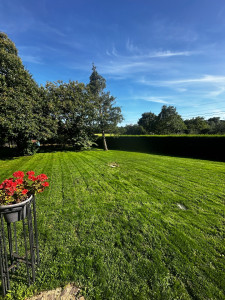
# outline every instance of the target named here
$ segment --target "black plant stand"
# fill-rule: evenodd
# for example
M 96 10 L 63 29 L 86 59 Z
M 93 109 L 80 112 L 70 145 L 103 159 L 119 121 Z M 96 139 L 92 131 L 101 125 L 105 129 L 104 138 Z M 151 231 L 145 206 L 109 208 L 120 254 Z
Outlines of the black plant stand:
M 26 203 L 26 208 L 24 211 L 24 206 L 14 208 L 13 212 L 18 211 L 21 216 L 21 221 L 13 222 L 9 223 L 3 215 L 10 213 L 7 211 L 0 211 L 1 222 L 0 227 L 0 271 L 2 283 L 2 288 L 3 296 L 5 296 L 7 291 L 10 290 L 10 273 L 13 273 L 17 267 L 19 267 L 20 263 L 26 263 L 27 280 L 29 285 L 35 281 L 35 264 L 39 265 L 39 255 L 38 236 L 37 231 L 36 212 L 36 208 L 35 197 L 33 196 L 30 202 Z M 19 233 L 18 232 L 16 226 L 19 222 L 22 223 L 22 227 Z M 22 253 L 18 245 L 19 241 L 22 246 Z

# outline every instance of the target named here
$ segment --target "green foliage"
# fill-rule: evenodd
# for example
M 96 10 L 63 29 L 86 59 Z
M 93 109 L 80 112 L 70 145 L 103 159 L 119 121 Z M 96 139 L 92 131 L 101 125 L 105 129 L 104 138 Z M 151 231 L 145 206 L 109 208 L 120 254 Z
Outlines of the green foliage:
M 220 118 L 218 117 L 213 117 L 215 118 L 211 118 L 207 120 L 207 122 L 209 126 L 209 131 L 207 131 L 211 134 L 225 134 L 225 120 L 220 120 Z
M 192 134 L 205 134 L 209 132 L 210 127 L 206 120 L 205 121 L 203 117 L 196 117 L 189 120 L 185 120 L 185 124 L 187 128 L 186 132 Z
M 97 151 L 39 153 L 33 156 L 0 161 L 0 181 L 8 177 L 18 169 L 25 171 L 32 168 L 37 173 L 46 173 L 50 179 L 50 188 L 36 197 L 37 211 L 37 221 L 39 238 L 41 265 L 36 271 L 36 281 L 29 288 L 24 278 L 26 267 L 22 263 L 12 277 L 11 284 L 12 290 L 8 299 L 22 299 L 42 290 L 50 290 L 73 282 L 81 288 L 85 299 L 203 299 L 225 299 L 224 289 L 225 283 L 224 272 L 225 268 L 224 251 L 224 173 L 225 163 L 121 151 Z M 110 167 L 111 162 L 116 162 L 119 167 Z M 18 232 L 23 225 L 19 221 L 17 226 Z M 177 204 L 181 204 L 187 209 L 182 209 Z
M 93 112 L 94 110 L 93 103 L 90 101 L 88 91 L 86 87 L 83 83 L 73 82 L 75 81 L 69 81 L 69 83 L 65 83 L 61 81 L 59 81 L 55 83 L 48 82 L 46 85 L 46 89 L 47 99 L 52 102 L 52 104 L 55 109 L 55 118 L 58 123 L 58 130 L 57 134 L 59 137 L 63 137 L 63 142 L 66 144 L 72 144 L 76 150 L 86 149 L 90 147 L 94 142 L 92 126 L 94 116 Z
M 98 73 L 96 69 L 96 67 L 93 63 L 92 72 L 92 74 L 90 76 L 90 80 L 89 84 L 90 92 L 96 97 L 100 96 L 103 91 L 106 87 L 106 80 L 99 74 Z
M 54 129 L 54 125 L 48 105 L 44 102 L 43 93 L 27 70 L 25 70 L 21 60 L 17 54 L 17 50 L 13 42 L 4 33 L 0 33 L 0 130 L 0 140 L 14 141 L 17 145 L 19 154 L 29 154 L 33 153 L 33 148 L 31 145 L 31 140 L 49 137 Z
M 164 135 L 171 134 L 180 134 L 184 133 L 189 134 L 225 134 L 225 121 L 220 119 L 219 117 L 214 117 L 206 120 L 202 117 L 196 117 L 189 120 L 183 121 L 180 115 L 176 112 L 176 108 L 172 106 L 168 106 L 168 107 L 164 105 L 161 110 L 158 116 L 151 112 L 143 113 L 141 118 L 139 119 L 138 124 L 142 126 L 148 134 L 160 134 Z M 122 131 L 123 134 L 127 134 L 126 131 Z
M 138 124 L 141 126 L 150 134 L 155 132 L 156 123 L 157 119 L 157 117 L 154 113 L 148 112 L 147 113 L 143 113 L 141 118 L 139 119 Z
M 157 118 L 155 127 L 156 133 L 161 134 L 178 134 L 184 132 L 184 131 L 186 127 L 180 115 L 176 112 L 176 108 L 172 106 L 168 106 L 164 105 L 161 110 Z
M 141 126 L 136 124 L 132 125 L 127 125 L 124 127 L 124 131 L 123 134 L 128 135 L 145 135 L 146 133 L 145 129 Z
M 176 108 L 172 106 L 169 106 L 163 105 L 161 111 L 158 116 L 151 112 L 143 113 L 141 118 L 139 119 L 138 124 L 142 126 L 149 134 L 178 134 L 183 133 L 186 128 L 185 124 L 180 115 L 176 112 Z

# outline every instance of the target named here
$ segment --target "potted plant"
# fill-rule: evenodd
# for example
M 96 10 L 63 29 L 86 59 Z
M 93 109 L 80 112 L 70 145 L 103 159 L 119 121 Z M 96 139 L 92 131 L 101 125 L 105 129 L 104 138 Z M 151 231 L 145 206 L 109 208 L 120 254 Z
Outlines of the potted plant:
M 42 174 L 35 176 L 35 171 L 29 171 L 25 174 L 21 171 L 17 171 L 13 173 L 13 177 L 5 180 L 0 184 L 0 213 L 4 214 L 5 219 L 7 223 L 15 222 L 23 219 L 26 217 L 27 205 L 31 202 L 33 198 L 36 193 L 43 192 L 45 188 L 49 186 L 49 184 L 47 181 L 48 177 L 44 174 Z

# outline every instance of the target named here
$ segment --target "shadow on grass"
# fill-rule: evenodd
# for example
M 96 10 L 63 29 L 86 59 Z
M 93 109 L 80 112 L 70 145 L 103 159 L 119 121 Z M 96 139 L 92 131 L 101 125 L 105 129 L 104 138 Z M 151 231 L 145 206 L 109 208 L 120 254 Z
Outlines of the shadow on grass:
M 132 152 L 148 154 L 155 155 L 172 157 L 185 158 L 196 159 L 212 161 L 219 162 L 225 162 L 225 157 L 218 157 L 210 155 L 196 154 L 186 154 L 172 153 L 168 153 L 157 151 L 136 150 L 126 149 L 114 149 L 110 148 L 109 150 L 122 151 L 128 152 Z M 101 150 L 103 150 L 102 148 Z
M 2 147 L 4 148 L 0 148 L 0 159 L 3 160 L 12 160 L 12 159 L 20 157 L 20 155 L 18 153 L 16 148 Z
M 144 136 L 132 137 L 126 136 L 122 136 L 117 138 L 109 137 L 107 139 L 108 148 L 112 150 L 117 150 L 133 152 L 146 153 L 167 156 L 189 158 L 209 160 L 214 161 L 225 162 L 225 139 L 223 136 L 219 137 L 215 136 L 210 137 L 206 136 L 202 137 L 196 136 L 191 137 L 187 136 L 150 136 L 152 137 Z M 97 141 L 99 148 L 103 148 L 102 142 L 100 139 Z
M 138 148 L 140 147 L 135 147 L 132 149 L 127 148 L 129 147 L 109 147 L 109 150 L 111 150 L 131 152 L 143 153 L 148 154 L 165 156 L 174 157 L 186 158 L 197 159 L 208 160 L 212 161 L 225 162 L 225 149 L 220 149 L 223 150 L 216 154 L 214 153 L 210 153 L 207 151 L 202 152 L 198 153 L 191 153 L 185 152 L 187 153 L 178 152 L 176 153 L 172 151 L 151 150 L 143 149 Z M 81 152 L 76 150 L 71 146 L 51 145 L 53 146 L 41 146 L 39 149 L 38 153 L 46 153 L 67 152 Z M 4 147 L 6 148 L 0 148 L 0 159 L 3 160 L 11 160 L 20 157 L 18 153 L 16 148 L 10 148 Z M 90 150 L 91 151 L 97 151 L 102 150 L 101 147 L 95 147 Z
M 37 152 L 38 153 L 47 153 L 66 152 L 81 152 L 77 150 L 76 150 L 71 146 L 62 146 L 58 145 L 56 146 L 52 145 L 54 146 L 41 146 Z M 0 148 L 0 160 L 13 160 L 13 159 L 21 157 L 22 156 L 18 153 L 17 148 L 13 148 L 5 147 L 4 148 Z M 94 148 L 89 151 L 95 151 L 98 149 Z

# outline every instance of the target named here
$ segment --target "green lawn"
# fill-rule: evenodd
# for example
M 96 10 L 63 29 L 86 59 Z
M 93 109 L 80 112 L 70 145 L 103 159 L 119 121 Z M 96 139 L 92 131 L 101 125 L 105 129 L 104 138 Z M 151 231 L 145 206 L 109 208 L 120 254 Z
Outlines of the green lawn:
M 225 215 L 225 163 L 119 151 L 105 151 L 98 150 L 78 153 L 66 152 L 40 153 L 30 157 L 23 157 L 10 160 L 0 160 L 0 181 L 10 176 L 16 170 L 26 171 L 30 170 L 48 174 L 51 187 L 37 197 L 38 225 L 41 261 L 41 265 L 37 272 L 37 281 L 29 289 L 22 280 L 13 280 L 11 298 L 20 299 L 38 290 L 43 290 L 65 285 L 69 282 L 74 282 L 81 287 L 86 299 L 113 299 L 117 300 L 132 299 L 174 299 L 225 299 Z M 113 168 L 108 165 L 114 161 L 120 166 Z M 177 204 L 185 206 L 187 210 L 182 210 Z

